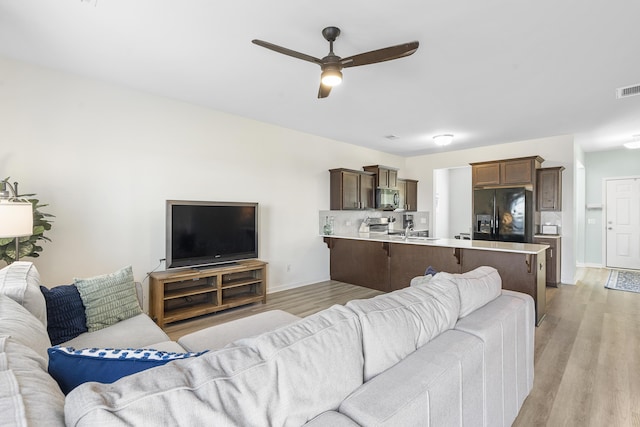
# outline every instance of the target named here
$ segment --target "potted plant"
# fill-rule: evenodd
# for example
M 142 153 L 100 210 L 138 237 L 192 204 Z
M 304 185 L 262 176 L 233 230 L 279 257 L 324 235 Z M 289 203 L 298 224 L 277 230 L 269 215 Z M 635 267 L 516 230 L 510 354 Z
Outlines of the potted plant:
M 21 195 L 17 194 L 18 188 L 17 182 L 13 184 L 16 192 L 16 197 L 22 198 L 28 200 L 33 206 L 33 235 L 19 238 L 19 258 L 28 257 L 38 257 L 43 247 L 37 244 L 41 240 L 52 241 L 43 234 L 51 229 L 51 219 L 55 216 L 41 211 L 39 209 L 48 206 L 47 204 L 40 204 L 40 200 L 33 198 L 36 194 L 25 194 Z M 16 260 L 15 238 L 0 238 L 0 259 L 9 264 Z M 1 183 L 8 182 L 9 178 L 5 178 Z

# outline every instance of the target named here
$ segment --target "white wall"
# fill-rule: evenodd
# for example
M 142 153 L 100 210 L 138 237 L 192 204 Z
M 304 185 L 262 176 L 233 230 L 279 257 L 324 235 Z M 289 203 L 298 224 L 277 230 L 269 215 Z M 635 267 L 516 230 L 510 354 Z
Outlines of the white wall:
M 433 207 L 433 236 L 443 238 L 454 238 L 454 236 L 464 232 L 469 232 L 471 221 L 472 197 L 471 166 L 461 167 L 441 169 L 436 169 L 433 171 L 434 198 Z
M 472 179 L 471 166 L 455 168 L 449 169 L 449 180 L 450 198 L 449 202 L 450 206 L 449 210 L 450 214 L 449 234 L 448 238 L 452 238 L 461 233 L 470 233 L 472 218 Z
M 433 171 L 433 179 L 434 195 L 432 215 L 433 221 L 433 227 L 429 227 L 429 229 L 434 231 L 430 234 L 435 237 L 449 237 L 450 213 L 449 207 L 450 209 L 449 197 L 450 193 L 449 182 L 449 174 L 447 169 L 437 169 Z M 420 194 L 417 199 L 420 200 Z
M 420 181 L 418 199 L 418 209 L 422 211 L 433 211 L 433 170 L 438 169 L 466 166 L 470 163 L 538 155 L 545 159 L 542 167 L 563 166 L 567 169 L 563 172 L 562 253 L 562 283 L 575 283 L 574 210 L 574 144 L 572 136 L 553 137 L 491 146 L 406 158 L 406 176 L 410 176 Z
M 256 201 L 261 205 L 260 257 L 269 262 L 269 284 L 271 292 L 326 280 L 329 275 L 328 249 L 317 234 L 318 211 L 329 208 L 329 168 L 342 167 L 358 169 L 365 164 L 382 164 L 399 168 L 401 176 L 419 180 L 419 210 L 433 212 L 433 169 L 465 166 L 471 162 L 538 154 L 547 159 L 544 166 L 566 166 L 563 196 L 563 282 L 572 284 L 575 259 L 573 252 L 573 139 L 567 136 L 520 142 L 405 159 L 375 151 L 100 82 L 0 58 L 0 176 L 19 181 L 22 193 L 35 193 L 50 206 L 42 210 L 57 216 L 41 257 L 34 260 L 47 286 L 71 282 L 73 278 L 105 273 L 131 263 L 137 280 L 142 280 L 164 257 L 164 203 L 166 199 Z
M 360 169 L 363 165 L 378 164 L 404 168 L 403 158 L 258 122 L 192 105 L 58 72 L 0 59 L 0 176 L 19 181 L 21 193 L 34 193 L 50 206 L 42 210 L 57 216 L 41 257 L 33 259 L 47 286 L 72 282 L 74 277 L 85 277 L 110 272 L 122 266 L 132 264 L 136 280 L 142 280 L 165 255 L 165 199 L 238 201 L 256 201 L 260 203 L 260 258 L 269 262 L 269 286 L 272 291 L 328 280 L 329 274 L 328 249 L 318 234 L 318 211 L 329 208 L 329 168 L 341 167 Z

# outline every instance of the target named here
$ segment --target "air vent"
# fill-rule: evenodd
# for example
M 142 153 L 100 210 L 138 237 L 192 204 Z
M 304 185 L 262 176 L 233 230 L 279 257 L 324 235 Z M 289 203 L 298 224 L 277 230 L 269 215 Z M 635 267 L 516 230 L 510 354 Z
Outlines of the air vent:
M 629 86 L 616 89 L 616 96 L 618 99 L 627 97 L 631 96 L 640 95 L 640 84 L 636 84 L 636 85 Z

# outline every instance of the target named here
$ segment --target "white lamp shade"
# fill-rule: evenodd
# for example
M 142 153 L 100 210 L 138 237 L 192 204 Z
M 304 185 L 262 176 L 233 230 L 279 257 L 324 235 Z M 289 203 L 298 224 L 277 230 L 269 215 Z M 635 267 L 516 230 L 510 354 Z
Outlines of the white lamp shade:
M 4 200 L 0 202 L 0 238 L 10 238 L 28 236 L 33 235 L 33 211 L 32 204 L 28 202 L 16 202 Z

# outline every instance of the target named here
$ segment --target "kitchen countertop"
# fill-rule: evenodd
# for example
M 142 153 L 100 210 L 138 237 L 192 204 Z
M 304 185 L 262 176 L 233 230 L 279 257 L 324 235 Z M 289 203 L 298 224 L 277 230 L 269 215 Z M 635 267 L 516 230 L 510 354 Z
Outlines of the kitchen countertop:
M 543 253 L 550 246 L 541 244 L 519 243 L 477 240 L 468 240 L 437 238 L 426 238 L 422 237 L 405 239 L 401 237 L 386 234 L 370 233 L 355 233 L 351 234 L 331 235 L 322 235 L 325 237 L 345 239 L 375 241 L 405 244 L 436 246 L 455 248 L 484 250 L 502 252 L 533 254 L 538 254 Z

